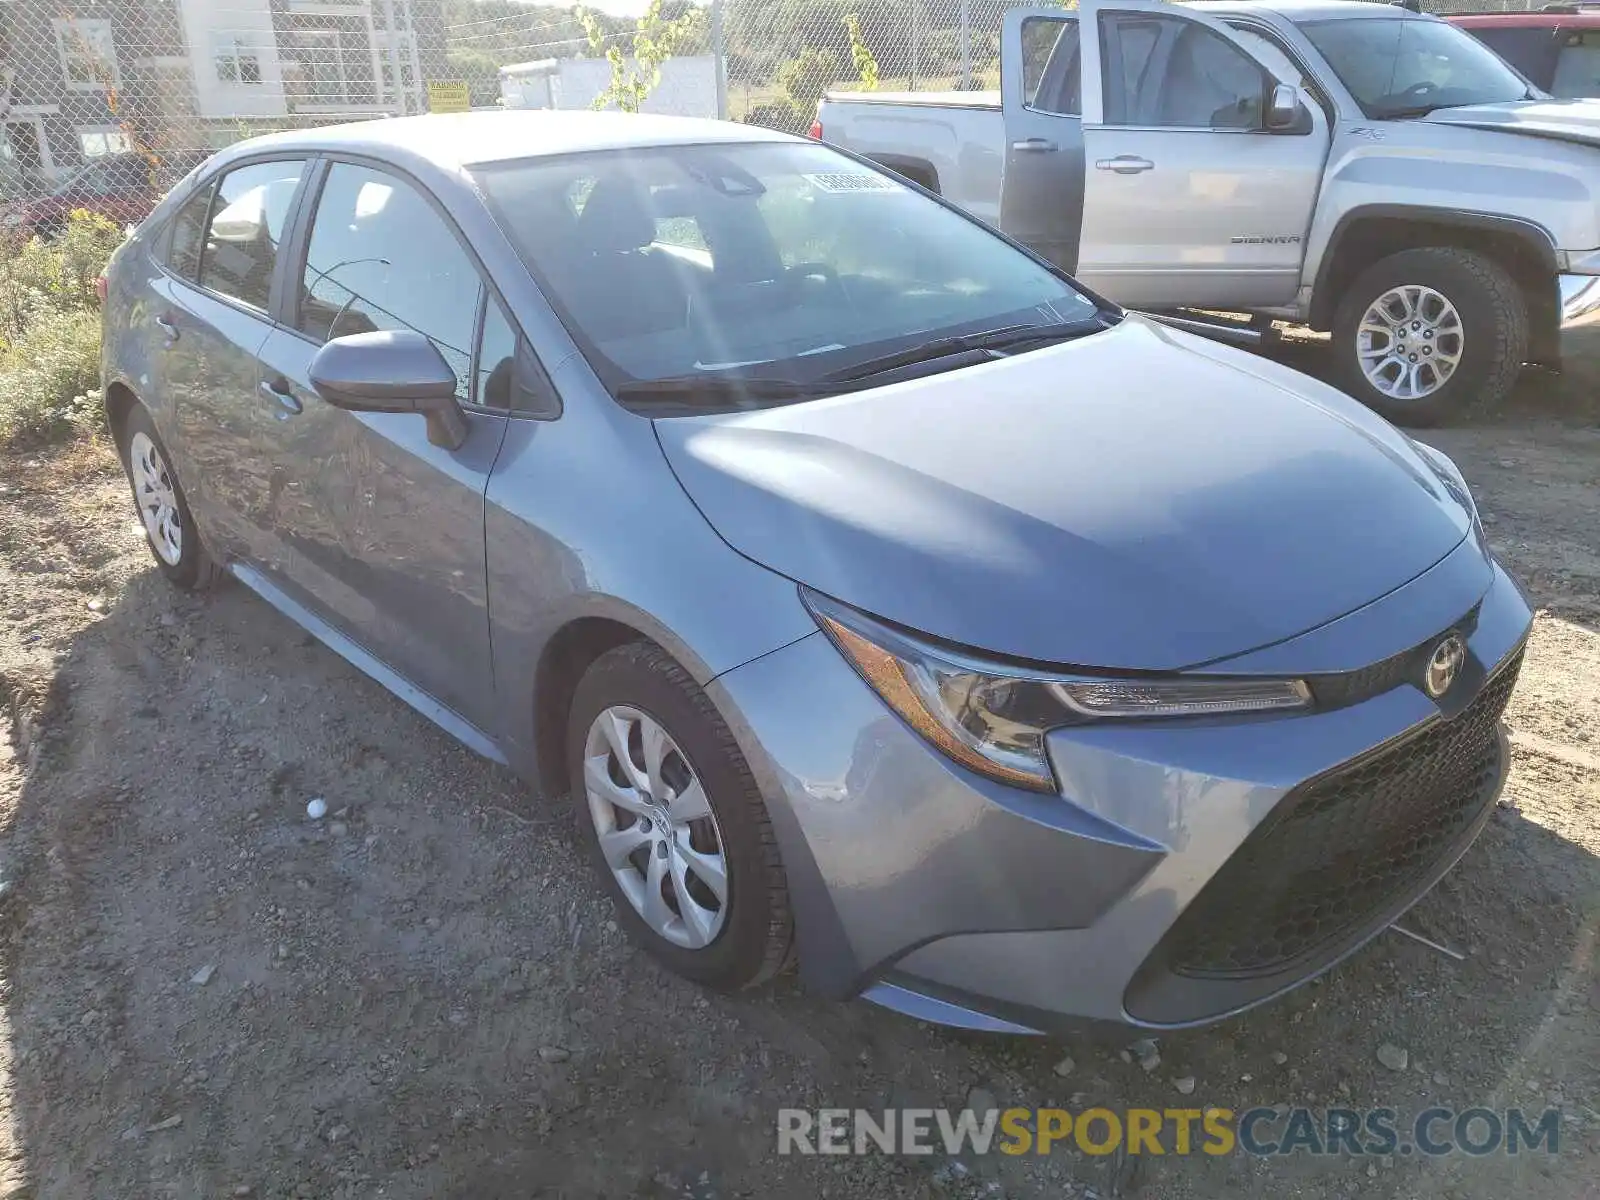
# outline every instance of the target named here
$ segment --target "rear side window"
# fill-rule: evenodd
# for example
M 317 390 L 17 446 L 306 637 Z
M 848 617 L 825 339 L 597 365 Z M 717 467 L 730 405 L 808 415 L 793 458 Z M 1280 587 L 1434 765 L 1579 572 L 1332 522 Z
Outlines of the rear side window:
M 200 188 L 180 209 L 173 220 L 168 266 L 174 273 L 191 282 L 197 279 L 202 245 L 215 184 L 209 183 Z
M 1540 87 L 1552 90 L 1552 77 L 1556 73 L 1560 41 L 1557 32 L 1548 27 L 1498 27 L 1466 26 L 1465 30 L 1500 55 L 1503 59 Z
M 318 341 L 374 330 L 414 330 L 427 336 L 456 371 L 459 399 L 469 400 L 472 381 L 472 351 L 481 285 L 476 268 L 444 220 L 414 186 L 394 176 L 361 166 L 336 162 L 328 172 L 311 233 L 299 299 L 298 329 Z
M 290 208 L 305 167 L 303 160 L 251 164 L 226 173 L 218 184 L 205 229 L 197 280 L 203 287 L 265 312 L 268 308 L 273 277 Z
M 1600 31 L 1570 32 L 1564 37 L 1549 90 L 1558 98 L 1575 98 L 1600 97 Z

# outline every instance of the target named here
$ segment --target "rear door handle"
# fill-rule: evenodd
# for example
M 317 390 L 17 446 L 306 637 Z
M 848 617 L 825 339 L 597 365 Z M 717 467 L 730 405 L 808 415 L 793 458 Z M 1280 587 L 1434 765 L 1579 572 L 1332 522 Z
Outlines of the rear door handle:
M 1151 160 L 1133 155 L 1121 155 L 1113 158 L 1096 160 L 1095 164 L 1096 170 L 1109 171 L 1121 174 L 1135 174 L 1154 169 L 1155 165 Z
M 177 342 L 180 336 L 180 332 L 174 322 L 165 316 L 157 316 L 154 322 L 162 332 L 167 346 L 171 346 Z
M 304 410 L 300 400 L 294 395 L 290 385 L 286 380 L 279 378 L 271 381 L 263 381 L 258 385 L 261 394 L 271 400 L 281 408 L 280 419 L 285 419 L 290 415 L 299 414 Z
M 1013 141 L 1010 146 L 1013 151 L 1042 153 L 1043 152 L 1055 152 L 1058 148 L 1056 143 L 1040 137 L 1035 137 Z

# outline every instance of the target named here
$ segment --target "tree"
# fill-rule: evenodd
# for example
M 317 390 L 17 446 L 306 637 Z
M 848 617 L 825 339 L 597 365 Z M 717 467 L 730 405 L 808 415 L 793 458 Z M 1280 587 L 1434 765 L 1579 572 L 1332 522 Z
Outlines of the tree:
M 632 60 L 606 31 L 595 13 L 581 7 L 576 12 L 583 25 L 591 51 L 608 62 L 612 71 L 609 86 L 594 100 L 593 107 L 598 110 L 614 105 L 623 112 L 637 113 L 660 79 L 660 64 L 691 42 L 701 18 L 693 7 L 672 19 L 663 13 L 664 0 L 653 0 L 638 20 L 632 39 Z
M 876 91 L 879 80 L 879 68 L 875 55 L 862 38 L 859 15 L 853 12 L 845 15 L 842 20 L 849 36 L 851 56 L 858 75 L 861 91 Z

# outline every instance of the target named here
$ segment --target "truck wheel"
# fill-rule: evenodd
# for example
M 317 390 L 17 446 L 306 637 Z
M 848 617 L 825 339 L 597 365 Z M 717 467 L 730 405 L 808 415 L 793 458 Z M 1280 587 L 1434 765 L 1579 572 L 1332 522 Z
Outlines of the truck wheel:
M 1431 425 L 1469 410 L 1495 406 L 1510 395 L 1524 359 L 1528 338 L 1527 306 L 1520 287 L 1496 261 L 1474 251 L 1446 246 L 1401 251 L 1365 269 L 1341 297 L 1335 315 L 1333 335 L 1337 369 L 1347 391 L 1388 419 L 1404 425 Z

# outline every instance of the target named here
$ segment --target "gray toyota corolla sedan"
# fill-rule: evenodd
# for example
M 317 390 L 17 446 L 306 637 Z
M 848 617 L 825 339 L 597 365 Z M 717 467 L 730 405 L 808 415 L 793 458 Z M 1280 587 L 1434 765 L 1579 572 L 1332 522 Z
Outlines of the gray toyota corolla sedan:
M 1508 764 L 1500 724 L 1531 622 L 1525 597 L 1492 556 L 1457 468 L 1341 394 L 1285 368 L 1124 313 L 940 199 L 835 149 L 748 126 L 647 117 L 505 112 L 386 121 L 244 141 L 194 172 L 121 249 L 109 270 L 104 367 L 108 413 L 160 571 L 186 589 L 228 574 L 478 752 L 516 768 L 553 804 L 570 793 L 584 843 L 630 934 L 678 973 L 722 989 L 762 982 L 794 958 L 812 989 L 971 1028 L 1038 1032 L 1080 1016 L 1173 1027 L 1232 1014 L 1309 979 L 1378 934 L 1455 863 L 1489 816 Z

